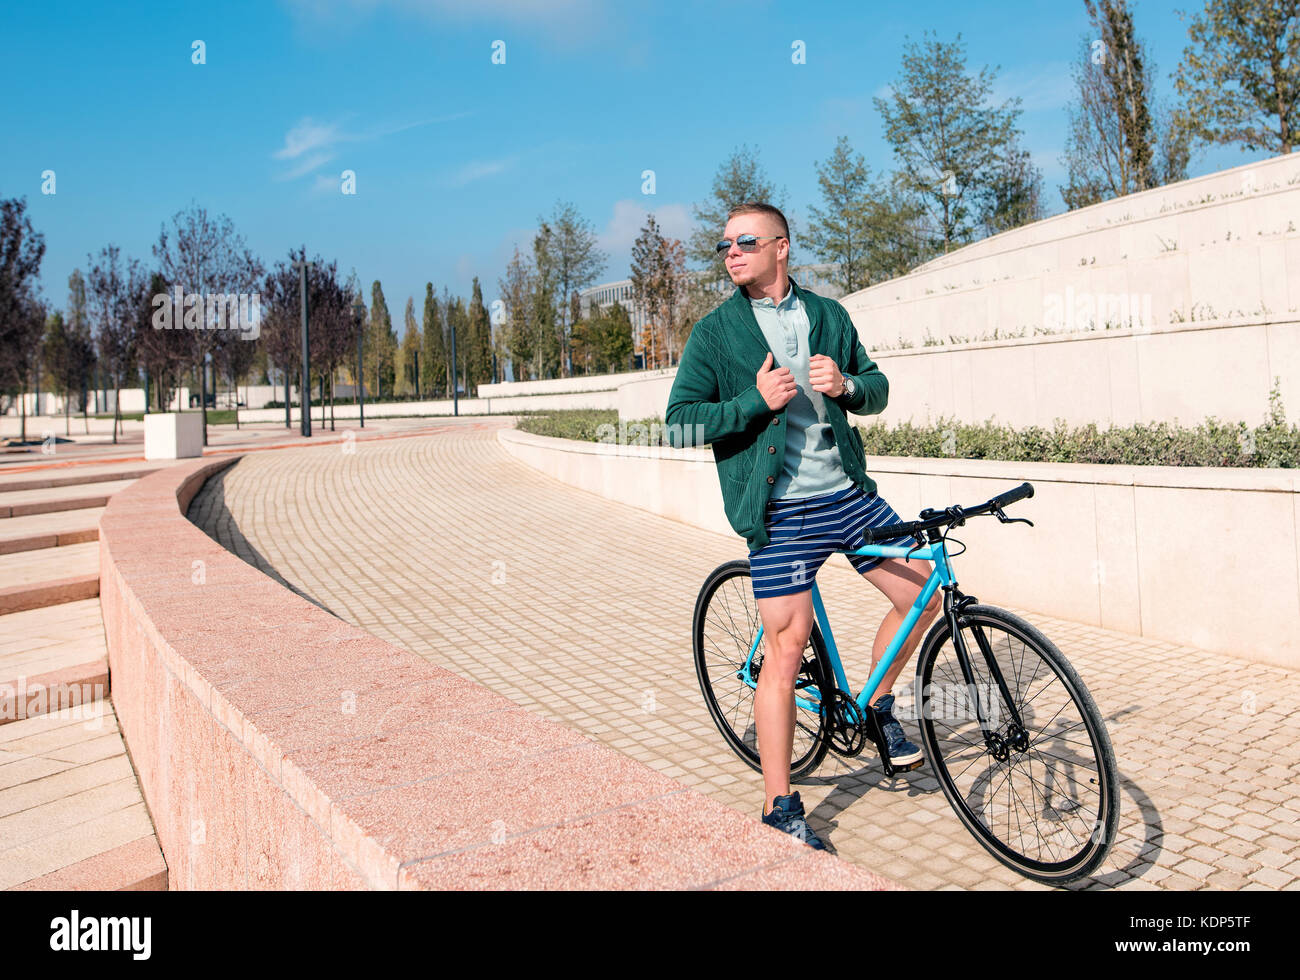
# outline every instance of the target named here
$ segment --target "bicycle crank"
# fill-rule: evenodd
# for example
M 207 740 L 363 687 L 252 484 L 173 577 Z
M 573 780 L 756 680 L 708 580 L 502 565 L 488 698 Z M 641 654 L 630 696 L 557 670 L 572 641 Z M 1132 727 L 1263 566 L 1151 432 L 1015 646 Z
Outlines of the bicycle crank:
M 855 757 L 863 751 L 867 741 L 867 735 L 862 714 L 855 700 L 844 691 L 836 689 L 831 696 L 829 706 L 825 697 L 822 701 L 822 712 L 826 719 L 826 738 L 831 749 L 843 757 Z

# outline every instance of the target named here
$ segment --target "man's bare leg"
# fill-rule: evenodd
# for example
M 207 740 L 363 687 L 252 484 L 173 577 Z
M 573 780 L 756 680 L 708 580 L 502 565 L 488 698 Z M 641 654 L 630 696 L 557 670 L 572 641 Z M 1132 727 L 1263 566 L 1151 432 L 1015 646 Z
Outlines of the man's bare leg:
M 765 814 L 771 810 L 776 796 L 790 795 L 789 781 L 795 722 L 794 684 L 811 631 L 813 619 L 811 589 L 794 594 L 756 599 L 763 627 L 763 660 L 754 701 L 754 714 L 766 795 Z
M 932 567 L 932 562 L 914 559 L 908 562 L 900 558 L 887 558 L 862 576 L 889 598 L 891 608 L 882 621 L 874 639 L 872 665 L 873 671 L 882 658 L 924 586 Z M 942 610 L 942 590 L 938 588 L 875 691 L 868 697 L 868 704 L 874 705 L 879 698 L 892 692 L 895 680 L 906 665 L 934 619 Z

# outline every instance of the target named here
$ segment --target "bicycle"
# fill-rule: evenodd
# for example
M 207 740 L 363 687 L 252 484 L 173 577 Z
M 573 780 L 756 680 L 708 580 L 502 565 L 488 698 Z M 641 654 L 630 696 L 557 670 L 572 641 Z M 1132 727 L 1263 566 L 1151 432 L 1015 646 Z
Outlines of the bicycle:
M 950 805 L 970 832 L 995 858 L 1030 879 L 1058 885 L 1086 876 L 1101 864 L 1114 841 L 1120 812 L 1117 768 L 1110 739 L 1095 703 L 1077 673 L 1051 641 L 1021 617 L 960 592 L 950 564 L 947 535 L 968 518 L 992 513 L 1001 523 L 1034 522 L 1005 516 L 1003 507 L 1034 494 L 1032 484 L 1024 483 L 977 506 L 922 510 L 918 520 L 865 530 L 861 547 L 836 553 L 929 559 L 933 564 L 930 576 L 861 692 L 852 696 L 816 580 L 811 588 L 815 618 L 795 685 L 796 721 L 790 780 L 806 777 L 831 751 L 850 759 L 874 743 L 888 777 L 930 764 Z M 694 658 L 701 689 L 712 718 L 730 747 L 751 767 L 761 772 L 752 707 L 763 660 L 762 627 L 753 597 L 748 559 L 723 563 L 707 577 L 696 603 L 693 621 Z M 935 620 L 918 650 L 915 685 L 924 758 L 907 767 L 894 767 L 868 701 L 939 586 L 944 590 L 943 615 Z M 911 535 L 913 546 L 872 543 Z M 1013 781 L 1021 776 L 1028 802 L 1015 792 Z

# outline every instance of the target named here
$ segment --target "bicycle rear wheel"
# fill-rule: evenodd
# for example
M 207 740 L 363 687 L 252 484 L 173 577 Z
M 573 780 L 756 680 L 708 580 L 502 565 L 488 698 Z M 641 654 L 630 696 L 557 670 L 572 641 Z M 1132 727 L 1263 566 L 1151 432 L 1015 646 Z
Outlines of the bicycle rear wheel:
M 1040 631 L 1013 613 L 992 606 L 970 605 L 959 615 L 959 627 L 970 662 L 975 691 L 992 737 L 985 740 L 946 618 L 938 620 L 927 636 L 918 662 L 917 683 L 924 748 L 948 800 L 971 833 L 995 858 L 1028 878 L 1059 885 L 1087 875 L 1102 863 L 1115 839 L 1119 814 L 1118 774 L 1112 744 L 1092 697 L 1062 653 Z M 988 663 L 991 657 L 1024 727 L 1017 726 Z
M 693 642 L 695 667 L 704 699 L 715 724 L 732 750 L 753 769 L 762 771 L 754 717 L 754 687 L 746 681 L 745 668 L 761 623 L 753 593 L 748 560 L 737 560 L 720 566 L 708 576 L 698 596 L 693 618 Z M 827 690 L 828 662 L 819 629 L 814 622 L 796 682 L 796 715 L 790 778 L 796 780 L 815 770 L 828 750 L 820 704 L 821 691 Z M 763 647 L 761 640 L 749 670 L 750 680 L 756 682 L 762 667 Z

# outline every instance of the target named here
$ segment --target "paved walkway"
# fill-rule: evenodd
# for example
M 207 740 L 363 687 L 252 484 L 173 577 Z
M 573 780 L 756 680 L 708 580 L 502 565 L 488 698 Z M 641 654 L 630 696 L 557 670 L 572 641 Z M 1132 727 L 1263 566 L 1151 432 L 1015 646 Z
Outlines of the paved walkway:
M 209 484 L 191 505 L 190 515 L 227 547 L 353 623 L 496 690 L 542 715 L 572 726 L 741 811 L 758 815 L 762 780 L 726 750 L 703 705 L 693 670 L 689 629 L 696 594 L 708 570 L 746 553 L 740 539 L 697 529 L 570 488 L 521 464 L 499 448 L 490 421 L 415 439 L 250 455 Z M 1184 646 L 1098 629 L 1026 611 L 966 583 L 981 600 L 1006 606 L 1032 620 L 1067 654 L 1102 707 L 1119 757 L 1122 794 L 1121 840 L 1088 888 L 1300 888 L 1300 716 L 1300 675 L 1279 668 L 1255 665 Z M 813 822 L 843 857 L 916 888 L 1041 888 L 996 863 L 962 827 L 926 768 L 891 780 L 865 754 L 848 765 L 833 755 L 801 790 Z M 853 681 L 860 685 L 869 659 L 869 637 L 886 612 L 885 600 L 837 557 L 818 576 Z M 856 626 L 862 642 L 846 642 Z

